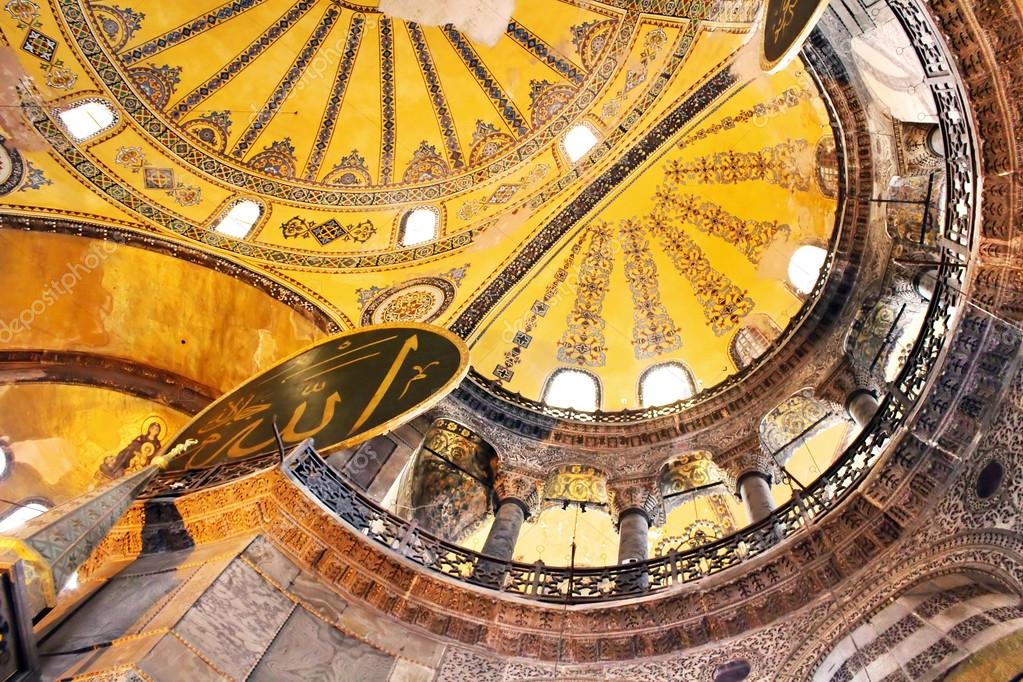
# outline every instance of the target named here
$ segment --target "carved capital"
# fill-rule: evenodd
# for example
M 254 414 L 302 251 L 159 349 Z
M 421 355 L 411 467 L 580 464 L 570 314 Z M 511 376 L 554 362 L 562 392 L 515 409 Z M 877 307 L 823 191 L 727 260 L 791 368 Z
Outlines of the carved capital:
M 539 513 L 542 496 L 541 492 L 543 481 L 540 477 L 530 472 L 504 467 L 497 469 L 495 477 L 494 493 L 498 503 L 511 499 L 523 504 L 527 517 L 533 517 Z
M 664 506 L 658 477 L 646 477 L 636 479 L 620 480 L 613 480 L 608 482 L 609 508 L 612 518 L 617 526 L 622 513 L 631 509 L 638 509 L 645 513 L 652 526 L 664 523 Z

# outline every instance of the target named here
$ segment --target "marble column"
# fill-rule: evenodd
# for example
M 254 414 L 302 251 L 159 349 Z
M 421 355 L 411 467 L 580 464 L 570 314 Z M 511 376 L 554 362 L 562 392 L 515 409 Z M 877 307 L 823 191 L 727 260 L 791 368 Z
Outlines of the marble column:
M 866 389 L 857 389 L 848 398 L 845 406 L 849 415 L 861 429 L 865 427 L 874 415 L 879 407 L 879 403 L 873 392 Z
M 504 560 L 512 560 L 519 533 L 523 523 L 528 515 L 528 509 L 526 504 L 514 498 L 508 498 L 500 501 L 495 516 L 494 521 L 482 549 L 484 555 Z
M 618 560 L 619 564 L 645 561 L 648 557 L 649 551 L 648 537 L 650 522 L 649 518 L 644 510 L 636 508 L 631 508 L 622 512 L 619 518 L 619 545 Z
M 757 523 L 770 515 L 774 508 L 774 501 L 771 489 L 771 475 L 757 470 L 748 470 L 738 477 L 737 486 L 747 512 L 750 523 Z

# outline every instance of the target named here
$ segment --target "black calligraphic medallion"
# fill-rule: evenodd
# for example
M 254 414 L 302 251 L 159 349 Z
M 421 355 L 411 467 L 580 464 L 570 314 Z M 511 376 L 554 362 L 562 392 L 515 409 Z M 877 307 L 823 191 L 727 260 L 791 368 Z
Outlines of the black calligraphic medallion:
M 438 402 L 464 378 L 468 367 L 468 350 L 462 340 L 447 330 L 425 324 L 407 323 L 366 327 L 325 340 L 290 357 L 221 398 L 197 415 L 164 450 L 168 454 L 185 450 L 171 461 L 168 470 L 196 469 L 258 457 L 277 450 L 273 426 L 275 419 L 286 447 L 313 437 L 318 450 L 326 452 L 355 445 L 400 425 Z
M 771 70 L 788 56 L 798 51 L 828 5 L 828 0 L 767 0 L 762 61 L 763 70 Z

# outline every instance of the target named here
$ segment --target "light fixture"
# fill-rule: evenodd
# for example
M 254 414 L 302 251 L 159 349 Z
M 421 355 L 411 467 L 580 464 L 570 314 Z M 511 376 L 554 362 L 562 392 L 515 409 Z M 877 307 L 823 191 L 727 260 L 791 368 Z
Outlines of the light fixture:
M 113 126 L 117 118 L 115 112 L 106 103 L 96 100 L 90 100 L 81 103 L 59 112 L 58 116 L 66 129 L 76 141 L 83 141 Z

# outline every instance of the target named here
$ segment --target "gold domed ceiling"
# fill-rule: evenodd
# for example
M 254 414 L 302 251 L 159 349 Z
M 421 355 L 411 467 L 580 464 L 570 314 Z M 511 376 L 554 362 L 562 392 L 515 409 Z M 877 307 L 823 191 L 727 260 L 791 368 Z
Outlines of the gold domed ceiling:
M 827 111 L 810 76 L 798 62 L 771 76 L 760 73 L 748 33 L 759 3 L 751 0 L 711 3 L 562 0 L 518 0 L 507 29 L 494 46 L 480 45 L 451 27 L 428 26 L 389 17 L 372 2 L 281 0 L 87 2 L 83 0 L 12 0 L 0 14 L 2 36 L 26 76 L 17 89 L 23 116 L 47 144 L 39 145 L 13 113 L 3 116 L 4 145 L 23 162 L 19 178 L 0 187 L 2 210 L 155 232 L 226 255 L 308 297 L 345 329 L 374 322 L 414 319 L 447 326 L 469 341 L 478 372 L 536 400 L 556 368 L 581 368 L 599 377 L 605 410 L 639 407 L 637 384 L 642 372 L 665 361 L 682 363 L 700 388 L 709 388 L 737 371 L 736 334 L 753 335 L 739 346 L 760 349 L 783 331 L 805 302 L 787 281 L 788 260 L 801 245 L 828 246 L 836 211 L 837 167 Z M 94 99 L 109 104 L 117 116 L 108 129 L 78 141 L 61 122 L 61 111 Z M 245 198 L 259 204 L 259 218 L 245 237 L 233 237 L 213 229 L 229 208 Z M 422 206 L 438 216 L 435 238 L 407 247 L 400 240 L 402 216 Z M 590 153 L 575 161 L 564 145 L 565 134 L 581 124 L 597 139 Z

